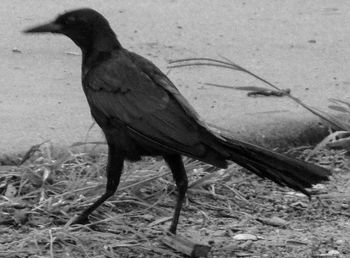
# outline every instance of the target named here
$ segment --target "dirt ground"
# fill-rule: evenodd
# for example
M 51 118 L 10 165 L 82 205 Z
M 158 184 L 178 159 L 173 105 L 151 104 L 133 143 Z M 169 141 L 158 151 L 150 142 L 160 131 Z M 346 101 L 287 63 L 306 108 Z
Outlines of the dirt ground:
M 55 1 L 31 0 L 24 2 L 20 0 L 4 0 L 0 12 L 2 19 L 0 26 L 1 39 L 0 46 L 1 63 L 0 94 L 0 153 L 16 152 L 26 150 L 32 145 L 49 139 L 57 144 L 64 145 L 83 140 L 92 120 L 80 84 L 80 52 L 68 38 L 52 35 L 30 36 L 20 33 L 25 28 L 49 20 L 65 10 L 87 6 L 97 9 L 107 17 L 125 47 L 149 58 L 166 73 L 168 60 L 189 57 L 214 57 L 225 56 L 283 88 L 290 88 L 293 94 L 315 107 L 327 108 L 329 97 L 347 98 L 349 90 L 350 78 L 348 71 L 350 32 L 349 6 L 347 1 L 334 1 L 321 0 L 311 1 L 285 0 L 251 1 L 167 0 L 138 1 L 134 0 Z M 240 73 L 211 68 L 187 68 L 170 71 L 169 76 L 204 118 L 208 121 L 229 129 L 241 136 L 253 135 L 257 139 L 271 138 L 276 135 L 296 138 L 308 125 L 315 118 L 288 98 L 248 98 L 245 92 L 224 90 L 202 85 L 207 82 L 236 86 L 263 86 L 260 82 Z M 102 138 L 98 129 L 90 134 L 91 139 Z
M 67 150 L 55 151 L 48 146 L 39 149 L 23 166 L 0 166 L 0 257 L 15 258 L 42 258 L 97 257 L 101 258 L 132 257 L 184 257 L 185 247 L 175 249 L 172 242 L 168 248 L 165 233 L 169 225 L 175 203 L 176 191 L 169 171 L 163 162 L 151 159 L 136 163 L 127 163 L 123 177 L 117 193 L 94 212 L 90 219 L 91 225 L 74 227 L 64 226 L 70 219 L 89 205 L 103 193 L 105 188 L 104 171 L 106 160 L 106 154 L 89 155 L 82 153 L 73 154 Z M 178 235 L 186 238 L 186 242 L 200 243 L 211 247 L 210 258 L 233 257 L 269 258 L 280 257 L 299 258 L 343 258 L 350 257 L 349 219 L 350 215 L 349 178 L 349 158 L 346 151 L 323 150 L 312 157 L 310 161 L 332 169 L 333 173 L 331 181 L 313 188 L 313 196 L 310 200 L 305 196 L 240 170 L 235 164 L 224 170 L 216 170 L 211 167 L 195 161 L 185 160 L 190 182 L 190 186 L 179 224 Z M 308 146 L 290 150 L 288 154 L 303 159 L 311 152 Z

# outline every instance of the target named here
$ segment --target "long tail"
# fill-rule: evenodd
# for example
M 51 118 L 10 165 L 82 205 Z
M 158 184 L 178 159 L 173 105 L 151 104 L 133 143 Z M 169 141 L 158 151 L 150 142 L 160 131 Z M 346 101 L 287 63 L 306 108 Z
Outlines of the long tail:
M 306 189 L 319 182 L 329 180 L 329 176 L 331 175 L 330 171 L 322 167 L 293 158 L 274 152 L 268 150 L 264 148 L 236 140 L 225 138 L 225 140 L 220 140 L 225 147 L 226 151 L 229 153 L 230 157 L 229 159 L 259 176 L 263 178 L 268 178 L 280 185 L 287 186 L 310 196 Z

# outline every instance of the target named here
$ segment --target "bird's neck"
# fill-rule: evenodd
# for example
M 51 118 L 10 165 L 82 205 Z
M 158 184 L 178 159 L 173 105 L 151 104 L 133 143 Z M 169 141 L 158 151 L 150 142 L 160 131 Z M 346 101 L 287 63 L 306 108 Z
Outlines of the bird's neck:
M 107 52 L 112 51 L 115 49 L 120 49 L 121 45 L 117 39 L 117 38 L 114 32 L 110 29 L 106 29 L 105 31 L 101 30 L 98 30 L 98 31 L 94 33 L 94 40 L 92 41 L 91 50 L 95 52 Z
M 101 62 L 105 59 L 109 57 L 112 52 L 122 49 L 122 47 L 113 31 L 109 33 L 104 32 L 99 35 L 98 34 L 93 37 L 94 39 L 89 46 L 82 47 L 83 60 L 82 64 L 84 72 L 90 69 L 95 65 Z

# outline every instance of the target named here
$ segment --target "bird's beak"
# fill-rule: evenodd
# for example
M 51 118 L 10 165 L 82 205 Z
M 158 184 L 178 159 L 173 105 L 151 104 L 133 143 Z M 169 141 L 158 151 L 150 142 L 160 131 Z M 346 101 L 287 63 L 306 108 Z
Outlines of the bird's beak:
M 49 32 L 54 33 L 61 33 L 63 28 L 62 25 L 58 24 L 54 22 L 49 22 L 51 23 L 44 24 L 31 28 L 27 29 L 22 32 L 27 33 L 45 33 Z

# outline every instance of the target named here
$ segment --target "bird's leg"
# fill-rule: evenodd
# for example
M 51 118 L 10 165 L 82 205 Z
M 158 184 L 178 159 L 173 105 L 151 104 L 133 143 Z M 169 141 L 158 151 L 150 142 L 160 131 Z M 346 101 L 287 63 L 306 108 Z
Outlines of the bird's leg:
M 112 144 L 108 144 L 108 162 L 106 170 L 107 176 L 107 181 L 106 190 L 104 194 L 94 203 L 82 212 L 71 224 L 85 224 L 89 223 L 88 217 L 94 210 L 115 193 L 119 184 L 121 175 L 122 173 L 124 160 L 124 156 L 119 154 L 116 150 L 115 146 Z
M 170 169 L 177 186 L 178 192 L 177 202 L 175 208 L 174 214 L 173 217 L 169 231 L 174 234 L 176 234 L 177 225 L 178 223 L 181 210 L 183 202 L 184 202 L 185 196 L 188 186 L 188 181 L 186 171 L 184 167 L 184 166 L 181 155 L 175 154 L 177 155 L 167 155 L 163 157 L 170 168 Z

